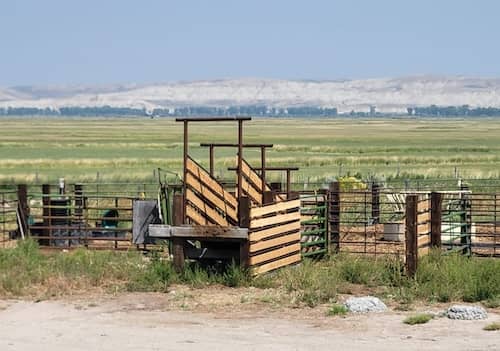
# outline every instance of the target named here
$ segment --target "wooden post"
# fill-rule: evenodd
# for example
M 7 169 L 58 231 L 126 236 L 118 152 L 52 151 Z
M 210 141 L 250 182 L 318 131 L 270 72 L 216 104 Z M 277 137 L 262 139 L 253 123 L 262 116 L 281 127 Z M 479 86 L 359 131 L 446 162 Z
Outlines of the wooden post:
M 261 179 L 261 187 L 263 194 L 263 195 L 262 201 L 265 205 L 266 201 L 264 193 L 266 192 L 266 148 L 265 146 L 261 146 L 261 175 L 260 173 Z
M 291 199 L 291 173 L 290 169 L 287 169 L 286 172 L 286 185 L 287 199 Z
M 238 201 L 242 198 L 243 194 L 242 193 L 242 182 L 243 178 L 242 173 L 243 148 L 243 122 L 242 120 L 238 120 L 238 147 L 237 166 L 238 170 L 237 171 L 237 195 Z
M 180 273 L 184 268 L 185 255 L 184 252 L 184 244 L 185 240 L 181 238 L 176 238 L 174 237 L 172 241 L 172 248 L 173 260 L 174 268 Z M 184 222 L 184 198 L 183 194 L 174 194 L 173 201 L 173 226 L 181 226 Z
M 374 182 L 373 184 L 372 182 L 372 199 L 371 204 L 372 208 L 371 215 L 373 220 L 373 224 L 378 224 L 380 221 L 380 186 L 379 184 Z
M 406 217 L 405 215 L 406 225 L 405 235 L 406 243 L 406 270 L 409 277 L 414 277 L 417 269 L 417 258 L 418 251 L 417 238 L 418 240 L 417 231 L 418 201 L 418 195 L 407 195 L 406 200 Z
M 328 205 L 328 209 L 329 231 L 328 240 L 331 246 L 330 250 L 335 253 L 338 253 L 340 250 L 340 186 L 339 182 L 331 182 L 329 188 Z
M 22 232 L 26 237 L 28 233 L 28 223 L 29 211 L 30 213 L 27 197 L 27 185 L 25 184 L 19 184 L 17 188 L 18 206 L 20 218 L 20 224 L 22 227 Z
M 274 193 L 271 191 L 264 191 L 263 194 L 263 205 L 272 204 L 274 201 Z
M 189 150 L 188 129 L 188 121 L 184 119 L 183 128 L 183 135 L 184 133 L 183 140 L 183 192 L 184 196 L 186 195 L 187 191 L 187 185 L 186 181 L 187 175 L 187 163 Z M 184 223 L 186 219 L 185 215 L 186 211 L 186 203 L 183 197 L 183 206 L 182 204 L 183 210 L 182 209 L 183 218 L 182 223 Z
M 441 240 L 442 215 L 442 194 L 438 192 L 432 192 L 431 195 L 431 247 L 437 248 L 441 248 L 442 243 Z
M 275 196 L 282 191 L 282 186 L 281 182 L 271 182 L 270 185 L 270 187 L 273 192 L 273 193 Z
M 214 145 L 210 145 L 209 148 L 209 172 L 212 177 L 214 177 Z
M 250 213 L 251 203 L 250 198 L 246 196 L 242 196 L 239 200 L 238 205 L 239 228 L 250 228 Z M 240 243 L 239 255 L 240 257 L 240 266 L 244 268 L 248 268 L 249 264 L 249 240 L 242 240 Z
M 174 194 L 173 199 L 172 217 L 174 226 L 179 226 L 183 224 L 184 224 L 184 208 L 183 204 L 184 204 L 183 194 L 176 193 L 178 194 Z
M 49 236 L 51 237 L 52 235 L 50 227 L 51 222 L 50 219 L 50 185 L 48 184 L 43 184 L 42 187 L 42 195 L 43 217 L 43 225 L 44 227 L 43 232 L 43 236 Z M 50 238 L 49 240 L 49 246 L 51 243 Z

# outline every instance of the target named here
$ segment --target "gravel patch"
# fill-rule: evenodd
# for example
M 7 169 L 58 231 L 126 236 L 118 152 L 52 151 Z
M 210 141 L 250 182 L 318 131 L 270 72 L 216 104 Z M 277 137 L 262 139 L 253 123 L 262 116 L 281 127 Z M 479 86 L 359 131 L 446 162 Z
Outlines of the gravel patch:
M 387 306 L 379 299 L 375 297 L 369 296 L 364 297 L 352 297 L 345 301 L 345 305 L 350 312 L 360 313 L 375 312 L 383 312 L 387 310 Z
M 450 307 L 447 311 L 447 316 L 449 319 L 466 320 L 479 320 L 487 318 L 487 313 L 482 307 L 474 306 L 459 305 L 455 305 Z

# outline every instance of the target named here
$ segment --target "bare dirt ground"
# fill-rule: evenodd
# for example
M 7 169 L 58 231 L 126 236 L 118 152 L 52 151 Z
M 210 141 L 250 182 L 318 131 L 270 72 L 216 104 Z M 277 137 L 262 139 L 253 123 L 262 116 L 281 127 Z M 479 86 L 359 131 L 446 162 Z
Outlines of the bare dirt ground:
M 488 332 L 481 329 L 486 325 L 495 321 L 500 322 L 500 310 L 489 310 L 488 321 L 455 321 L 444 318 L 437 318 L 424 325 L 410 326 L 402 323 L 405 317 L 416 312 L 444 310 L 448 305 L 419 306 L 412 312 L 392 312 L 360 315 L 350 314 L 345 317 L 330 317 L 326 315 L 327 305 L 311 308 L 304 307 L 294 308 L 282 301 L 280 292 L 270 289 L 208 287 L 203 289 L 195 289 L 183 286 L 174 286 L 167 294 L 89 294 L 38 302 L 19 300 L 0 300 L 0 351 L 21 350 L 25 351 L 38 350 L 64 351 L 71 350 L 196 350 L 202 348 L 209 350 L 436 350 L 500 350 L 500 332 Z

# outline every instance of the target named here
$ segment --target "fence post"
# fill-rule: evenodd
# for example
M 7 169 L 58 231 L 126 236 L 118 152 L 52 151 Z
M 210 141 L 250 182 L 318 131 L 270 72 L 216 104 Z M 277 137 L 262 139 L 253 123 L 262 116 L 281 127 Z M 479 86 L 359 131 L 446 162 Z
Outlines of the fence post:
M 17 188 L 18 205 L 19 215 L 20 216 L 19 223 L 22 228 L 18 228 L 22 231 L 23 236 L 28 236 L 28 219 L 30 210 L 29 209 L 27 197 L 27 184 L 19 184 Z
M 274 193 L 271 191 L 264 191 L 263 194 L 263 205 L 271 204 L 275 201 L 274 198 Z
M 251 203 L 250 198 L 246 196 L 242 196 L 239 200 L 238 206 L 238 210 L 239 228 L 250 228 L 250 213 Z M 240 243 L 239 253 L 240 259 L 240 266 L 246 269 L 249 265 L 249 240 L 242 240 Z
M 442 243 L 441 240 L 442 216 L 442 194 L 438 192 L 432 192 L 431 195 L 431 247 L 436 248 L 441 248 Z
M 418 195 L 407 195 L 406 200 L 406 214 L 405 218 L 406 224 L 405 236 L 406 248 L 406 269 L 408 276 L 412 277 L 415 275 L 417 268 L 417 256 L 418 252 L 417 245 L 417 227 L 418 205 Z
M 185 257 L 184 252 L 184 239 L 180 238 L 173 238 L 172 243 L 172 247 L 173 261 L 175 269 L 179 272 L 183 270 L 184 266 Z M 178 226 L 182 225 L 184 221 L 184 199 L 183 194 L 174 194 L 173 201 L 173 225 Z
M 331 246 L 330 251 L 336 253 L 340 252 L 340 186 L 339 182 L 332 182 L 329 186 L 328 211 L 329 231 L 328 240 Z
M 50 214 L 50 185 L 48 184 L 43 184 L 42 187 L 42 196 L 43 218 L 43 225 L 44 227 L 43 232 L 43 236 L 48 236 L 52 237 L 51 225 Z M 48 241 L 49 245 L 50 246 L 52 242 L 51 242 L 50 238 Z
M 378 224 L 380 220 L 380 186 L 378 183 L 374 182 L 373 181 L 371 189 L 372 197 L 371 205 L 372 207 L 371 216 L 373 220 L 373 224 Z

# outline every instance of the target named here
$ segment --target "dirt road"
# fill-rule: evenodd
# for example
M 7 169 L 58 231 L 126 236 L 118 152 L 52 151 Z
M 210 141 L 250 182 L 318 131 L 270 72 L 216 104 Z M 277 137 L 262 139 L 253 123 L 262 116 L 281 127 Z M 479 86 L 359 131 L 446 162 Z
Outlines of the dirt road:
M 443 318 L 435 319 L 424 325 L 414 326 L 404 325 L 402 321 L 408 313 L 393 312 L 364 315 L 350 315 L 346 317 L 327 317 L 321 309 L 283 310 L 268 308 L 256 308 L 251 304 L 227 305 L 215 310 L 199 313 L 192 310 L 181 310 L 185 307 L 174 308 L 156 294 L 134 294 L 102 299 L 90 299 L 43 301 L 38 303 L 22 301 L 0 301 L 0 351 L 20 350 L 24 351 L 39 350 L 63 351 L 74 350 L 201 350 L 381 350 L 385 351 L 398 350 L 500 350 L 500 332 L 488 332 L 481 329 L 493 321 L 500 321 L 500 314 L 490 313 L 487 321 L 454 321 Z

